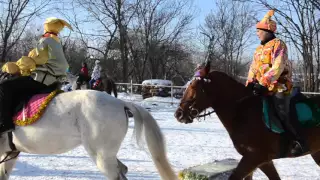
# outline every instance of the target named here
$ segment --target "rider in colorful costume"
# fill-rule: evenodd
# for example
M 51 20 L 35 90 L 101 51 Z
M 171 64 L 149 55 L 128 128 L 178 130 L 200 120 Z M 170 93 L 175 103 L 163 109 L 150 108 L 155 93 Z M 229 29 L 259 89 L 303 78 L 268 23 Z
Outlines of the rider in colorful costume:
M 90 88 L 93 89 L 94 85 L 95 82 L 99 80 L 101 76 L 101 72 L 102 68 L 100 64 L 100 62 L 101 61 L 97 60 L 96 59 L 94 68 L 92 72 L 91 79 L 89 82 Z
M 0 134 L 14 130 L 14 125 L 12 120 L 14 109 L 18 104 L 33 95 L 45 91 L 51 91 L 55 89 L 59 86 L 59 82 L 66 80 L 66 71 L 68 67 L 68 64 L 64 54 L 62 46 L 58 37 L 58 33 L 63 30 L 65 26 L 72 30 L 71 26 L 66 21 L 53 17 L 47 18 L 44 24 L 44 32 L 36 47 L 29 52 L 28 56 L 23 56 L 16 62 L 7 62 L 2 68 L 2 78 L 4 75 L 10 74 L 11 78 L 4 80 L 0 85 Z
M 275 107 L 280 116 L 281 122 L 286 131 L 295 142 L 295 145 L 291 151 L 292 154 L 296 155 L 300 155 L 309 150 L 304 139 L 300 137 L 301 133 L 299 127 L 295 127 L 294 123 L 290 122 L 289 113 L 289 104 L 290 100 L 289 96 L 292 88 L 292 70 L 291 63 L 288 59 L 287 47 L 285 43 L 274 35 L 276 28 L 276 22 L 271 19 L 275 11 L 270 10 L 261 21 L 256 24 L 257 34 L 262 44 L 258 46 L 254 54 L 253 60 L 249 70 L 246 85 L 253 84 L 253 90 L 255 95 L 271 95 Z

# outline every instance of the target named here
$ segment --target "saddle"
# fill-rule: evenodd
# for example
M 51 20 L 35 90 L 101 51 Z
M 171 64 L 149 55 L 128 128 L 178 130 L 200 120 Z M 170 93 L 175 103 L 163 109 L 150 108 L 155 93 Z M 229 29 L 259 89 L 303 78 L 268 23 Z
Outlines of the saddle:
M 60 90 L 56 90 L 49 93 L 47 93 L 37 94 L 31 97 L 27 102 L 23 103 L 23 104 L 20 110 L 16 112 L 13 118 L 13 121 L 15 125 L 20 126 L 24 126 L 32 124 L 41 118 L 42 114 L 45 112 L 46 108 L 53 98 L 60 93 L 64 91 Z
M 102 81 L 100 77 L 99 79 L 95 81 L 93 85 L 93 89 L 100 87 Z
M 299 93 L 293 94 L 290 98 L 290 109 L 289 116 L 292 121 L 294 119 L 297 120 L 300 126 L 304 128 L 320 126 L 320 107 L 310 98 L 305 97 L 300 91 Z M 284 129 L 279 118 L 275 109 L 271 100 L 267 98 L 269 97 L 264 97 L 263 100 L 263 116 L 264 122 L 267 128 L 271 130 L 272 132 L 277 133 L 279 134 L 284 133 Z
M 14 123 L 19 126 L 28 125 L 33 123 L 39 119 L 46 108 L 47 106 L 56 95 L 65 91 L 60 90 L 61 88 L 61 83 L 59 82 L 55 82 L 42 91 L 38 93 L 28 97 L 26 97 L 20 101 L 20 102 L 13 110 L 14 117 L 13 118 Z

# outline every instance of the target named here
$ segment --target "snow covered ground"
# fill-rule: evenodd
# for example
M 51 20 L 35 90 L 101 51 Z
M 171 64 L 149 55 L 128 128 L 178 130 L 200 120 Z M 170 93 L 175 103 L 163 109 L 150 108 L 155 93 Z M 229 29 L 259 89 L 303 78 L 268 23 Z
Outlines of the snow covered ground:
M 170 103 L 161 103 L 164 101 L 171 101 L 171 98 L 161 98 L 155 97 L 143 100 L 140 95 L 129 96 L 120 92 L 119 98 L 128 101 L 133 101 L 149 109 L 159 124 L 166 139 L 168 157 L 176 172 L 188 167 L 223 159 L 228 158 L 240 159 L 241 156 L 236 152 L 226 131 L 218 119 L 215 115 L 199 122 L 195 121 L 194 123 L 186 125 L 177 122 L 173 115 L 178 104 L 171 105 Z M 74 150 L 60 155 L 35 155 L 22 153 L 15 169 L 10 179 L 17 180 L 74 180 L 105 179 L 88 156 L 83 147 L 79 147 Z M 137 148 L 135 141 L 132 140 L 133 122 L 130 118 L 129 130 L 127 135 L 118 154 L 118 158 L 126 164 L 129 168 L 128 177 L 129 180 L 151 180 L 160 179 L 148 153 Z M 284 180 L 303 180 L 320 179 L 320 169 L 313 161 L 309 155 L 301 158 L 276 160 L 275 163 L 279 173 Z M 254 179 L 267 179 L 265 175 L 258 171 L 254 174 Z M 179 102 L 178 99 L 173 102 Z

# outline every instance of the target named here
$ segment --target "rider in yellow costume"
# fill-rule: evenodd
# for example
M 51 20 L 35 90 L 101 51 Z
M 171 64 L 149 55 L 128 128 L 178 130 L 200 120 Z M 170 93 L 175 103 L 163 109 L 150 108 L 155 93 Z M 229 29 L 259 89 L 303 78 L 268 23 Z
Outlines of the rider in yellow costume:
M 261 21 L 256 24 L 257 34 L 262 43 L 256 48 L 256 49 L 252 63 L 249 70 L 246 85 L 252 83 L 253 85 L 254 94 L 259 95 L 271 95 L 272 99 L 272 102 L 278 113 L 282 124 L 286 132 L 293 141 L 295 141 L 295 145 L 291 151 L 292 155 L 300 155 L 308 151 L 305 139 L 301 137 L 302 133 L 300 132 L 300 128 L 295 126 L 294 123 L 290 122 L 289 113 L 289 104 L 290 100 L 289 95 L 292 88 L 292 69 L 290 61 L 288 59 L 288 51 L 285 43 L 274 35 L 277 27 L 276 22 L 271 19 L 275 11 L 270 10 Z
M 22 101 L 35 94 L 45 91 L 50 91 L 56 89 L 59 84 L 58 82 L 66 79 L 66 72 L 68 68 L 68 64 L 64 54 L 62 46 L 58 37 L 58 34 L 66 27 L 72 30 L 70 24 L 63 20 L 53 17 L 47 18 L 44 24 L 44 32 L 36 47 L 29 52 L 28 56 L 23 56 L 16 62 L 7 62 L 2 68 L 3 74 L 9 74 L 14 76 L 0 83 L 0 134 L 2 134 L 14 130 L 14 125 L 12 119 L 14 108 Z
M 13 74 L 17 73 L 17 67 L 14 67 L 13 63 L 19 68 L 21 76 L 28 76 L 30 75 L 34 77 L 34 79 L 47 85 L 52 83 L 65 77 L 68 68 L 68 64 L 64 54 L 62 46 L 58 37 L 59 33 L 65 26 L 72 30 L 70 24 L 63 20 L 57 18 L 51 17 L 53 18 L 47 18 L 44 24 L 44 29 L 45 33 L 38 42 L 37 47 L 29 52 L 28 56 L 24 56 L 15 63 L 14 62 L 10 62 L 4 65 L 2 69 L 3 72 L 7 72 Z

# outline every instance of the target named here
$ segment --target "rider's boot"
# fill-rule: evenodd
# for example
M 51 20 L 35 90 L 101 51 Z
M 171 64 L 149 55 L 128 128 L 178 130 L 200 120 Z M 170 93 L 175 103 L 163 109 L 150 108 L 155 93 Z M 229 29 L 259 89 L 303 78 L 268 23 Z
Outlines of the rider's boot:
M 0 136 L 1 136 L 6 133 L 14 130 L 15 128 L 12 117 L 12 111 L 13 113 L 12 106 L 12 96 L 11 91 L 7 89 L 4 85 L 0 85 Z
M 281 122 L 281 123 L 284 127 L 287 135 L 289 135 L 289 138 L 293 140 L 295 144 L 294 145 L 290 152 L 294 156 L 299 156 L 309 151 L 309 148 L 306 141 L 304 137 L 301 137 L 304 135 L 300 128 L 295 126 L 298 123 L 293 123 L 290 121 L 289 114 L 289 107 L 287 104 L 288 102 L 286 98 L 290 98 L 285 96 L 283 92 L 279 92 L 274 95 L 274 97 L 275 107 L 280 118 Z

